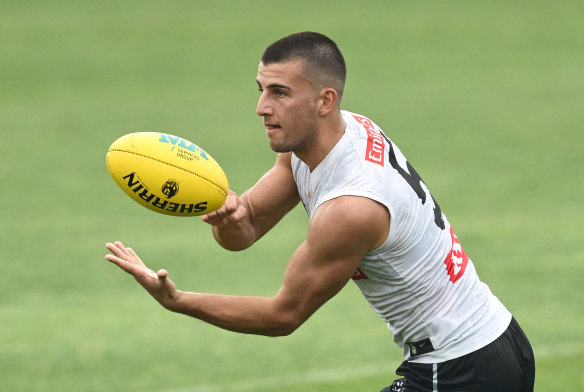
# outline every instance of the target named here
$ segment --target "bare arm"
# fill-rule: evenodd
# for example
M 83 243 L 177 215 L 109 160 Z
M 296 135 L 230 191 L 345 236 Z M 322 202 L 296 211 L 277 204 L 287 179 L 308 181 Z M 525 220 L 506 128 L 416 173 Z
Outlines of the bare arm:
M 130 273 L 167 309 L 197 318 L 222 328 L 238 332 L 273 336 L 286 335 L 292 332 L 312 315 L 316 310 L 337 293 L 351 277 L 365 253 L 381 245 L 389 233 L 389 213 L 382 205 L 365 198 L 345 196 L 324 203 L 313 216 L 307 238 L 294 253 L 289 261 L 282 286 L 274 297 L 229 296 L 178 291 L 167 277 L 166 271 L 152 272 L 141 272 L 146 268 L 141 261 L 135 263 L 124 255 L 136 253 L 117 249 L 111 244 L 107 245 L 113 254 L 105 257 Z
M 268 231 L 287 213 L 298 203 L 299 198 L 292 174 L 291 163 L 291 153 L 278 154 L 275 165 L 250 189 L 240 197 L 234 192 L 230 191 L 224 206 L 214 212 L 200 217 L 203 221 L 213 226 L 213 234 L 218 243 L 225 248 L 231 250 L 241 250 L 250 246 Z

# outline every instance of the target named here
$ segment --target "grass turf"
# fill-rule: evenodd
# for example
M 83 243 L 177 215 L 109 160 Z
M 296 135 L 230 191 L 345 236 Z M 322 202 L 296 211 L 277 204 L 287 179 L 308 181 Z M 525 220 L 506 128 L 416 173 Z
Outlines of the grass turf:
M 305 236 L 307 220 L 302 210 L 296 208 L 275 231 L 251 249 L 234 255 L 217 247 L 206 226 L 197 220 L 158 216 L 134 204 L 117 189 L 105 170 L 105 150 L 119 135 L 136 130 L 164 130 L 191 139 L 210 152 L 223 165 L 233 189 L 241 193 L 272 165 L 273 157 L 254 111 L 257 96 L 254 78 L 263 47 L 283 35 L 300 30 L 319 30 L 335 39 L 346 56 L 349 74 L 343 107 L 369 116 L 387 131 L 423 177 L 456 230 L 480 274 L 520 321 L 534 346 L 537 359 L 536 391 L 580 390 L 584 385 L 584 344 L 581 278 L 584 272 L 584 252 L 581 239 L 584 141 L 582 134 L 584 92 L 581 2 L 405 2 L 370 1 L 353 3 L 299 1 L 282 4 L 271 2 L 120 2 L 56 1 L 52 2 L 4 2 L 0 7 L 0 125 L 1 223 L 0 377 L 3 391 L 214 391 L 273 390 L 276 379 L 281 391 L 375 391 L 392 382 L 401 354 L 383 325 L 351 283 L 292 336 L 277 339 L 231 334 L 161 309 L 129 278 L 103 260 L 105 242 L 120 239 L 136 248 L 154 268 L 167 268 L 179 287 L 189 290 L 270 296 L 279 288 L 286 259 Z

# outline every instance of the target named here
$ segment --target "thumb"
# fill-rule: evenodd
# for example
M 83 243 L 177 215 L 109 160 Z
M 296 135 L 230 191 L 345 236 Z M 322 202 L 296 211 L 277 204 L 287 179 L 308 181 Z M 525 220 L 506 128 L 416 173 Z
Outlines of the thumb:
M 167 270 L 163 269 L 162 269 L 158 271 L 157 274 L 158 277 L 161 282 L 165 282 L 168 276 L 168 274 Z
M 163 289 L 170 297 L 174 297 L 176 289 L 176 288 L 173 282 L 169 279 L 168 278 L 168 274 L 167 270 L 163 269 L 162 269 L 157 272 L 157 275 L 158 279 Z
M 166 269 L 162 269 L 157 272 L 157 276 L 160 283 L 162 287 L 164 293 L 162 298 L 166 297 L 166 299 L 172 301 L 176 300 L 180 297 L 181 291 L 177 289 L 175 285 L 168 277 L 168 273 Z

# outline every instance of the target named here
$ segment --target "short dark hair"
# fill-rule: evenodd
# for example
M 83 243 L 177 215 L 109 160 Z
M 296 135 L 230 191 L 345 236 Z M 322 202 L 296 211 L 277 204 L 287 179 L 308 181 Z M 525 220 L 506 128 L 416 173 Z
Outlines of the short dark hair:
M 278 63 L 299 60 L 303 63 L 303 71 L 312 83 L 316 83 L 320 87 L 329 86 L 334 88 L 341 99 L 346 78 L 346 66 L 344 58 L 336 43 L 325 35 L 319 33 L 306 31 L 297 33 L 284 37 L 268 46 L 261 57 L 261 61 L 264 65 L 268 65 L 272 63 Z

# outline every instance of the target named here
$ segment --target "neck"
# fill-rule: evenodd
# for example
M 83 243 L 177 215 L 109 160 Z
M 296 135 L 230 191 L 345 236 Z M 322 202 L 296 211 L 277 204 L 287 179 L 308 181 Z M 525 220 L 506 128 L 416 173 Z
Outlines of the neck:
M 316 168 L 334 147 L 342 137 L 344 134 L 346 125 L 339 110 L 337 112 L 329 117 L 324 118 L 319 121 L 317 132 L 314 139 L 308 145 L 301 149 L 293 152 L 294 154 L 306 164 L 307 164 L 311 172 Z

